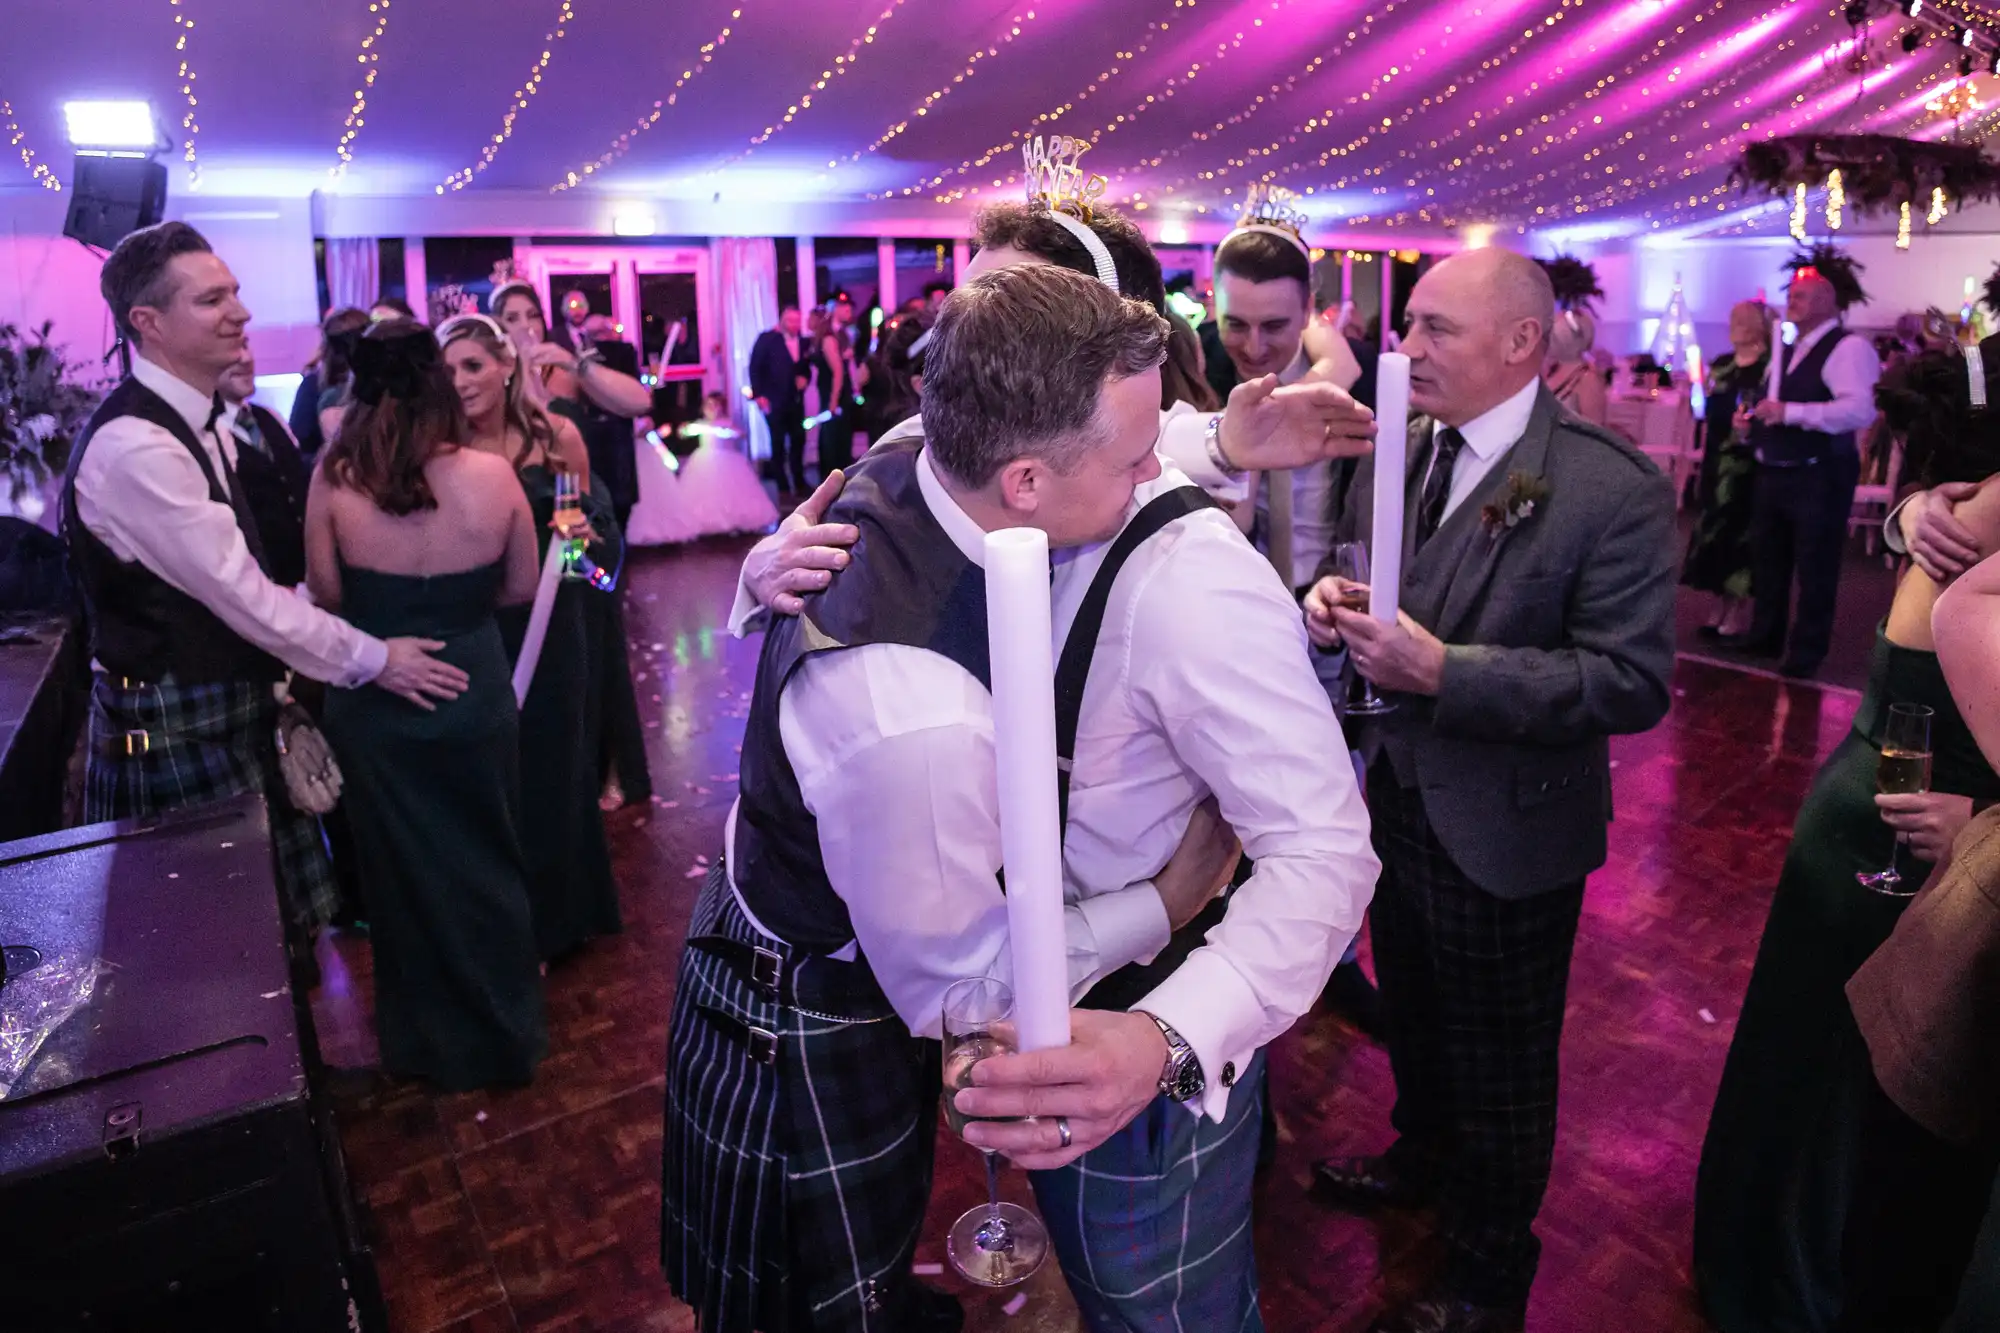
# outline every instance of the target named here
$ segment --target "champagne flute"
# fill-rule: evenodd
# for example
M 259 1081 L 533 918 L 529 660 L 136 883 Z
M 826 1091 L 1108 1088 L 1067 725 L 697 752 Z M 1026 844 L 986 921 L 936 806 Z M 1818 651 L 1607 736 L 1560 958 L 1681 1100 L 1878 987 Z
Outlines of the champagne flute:
M 1932 763 L 1931 740 L 1932 708 L 1911 704 L 1893 704 L 1883 730 L 1877 774 L 1878 791 L 1882 794 L 1920 794 L 1930 790 Z M 1916 888 L 1904 889 L 1904 877 L 1897 866 L 1897 853 L 1903 842 L 1899 834 L 1892 846 L 1889 866 L 1880 872 L 1856 874 L 1858 882 L 1867 889 L 1890 896 L 1905 897 L 1916 893 Z
M 1350 584 L 1335 604 L 1345 609 L 1366 612 L 1369 606 L 1370 592 L 1368 586 L 1371 570 L 1366 544 L 1355 542 L 1336 544 L 1332 552 L 1332 565 L 1335 575 Z M 1357 671 L 1355 675 L 1360 688 L 1360 697 L 1351 699 L 1345 711 L 1350 716 L 1374 716 L 1395 711 L 1396 704 L 1380 698 L 1373 684 Z
M 1041 1267 L 1050 1249 L 1045 1226 L 1028 1209 L 999 1199 L 999 1154 L 984 1149 L 989 1201 L 968 1211 L 955 1222 L 948 1236 L 947 1252 L 954 1269 L 970 1281 L 990 1287 L 1005 1287 L 1024 1281 Z M 951 1131 L 960 1136 L 971 1119 L 956 1109 L 954 1092 L 972 1086 L 972 1070 L 980 1060 L 1012 1049 L 993 1029 L 1012 1016 L 1013 998 L 1009 987 L 991 978 L 970 978 L 953 983 L 944 996 L 943 1017 L 944 1058 L 942 1108 Z

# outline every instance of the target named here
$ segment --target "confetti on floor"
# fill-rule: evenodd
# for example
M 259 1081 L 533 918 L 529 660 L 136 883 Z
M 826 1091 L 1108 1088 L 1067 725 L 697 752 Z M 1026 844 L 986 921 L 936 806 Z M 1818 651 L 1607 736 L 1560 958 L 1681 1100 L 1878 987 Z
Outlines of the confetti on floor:
M 1011 1317 L 1020 1313 L 1025 1307 L 1028 1297 L 1026 1292 L 1019 1292 L 1002 1306 L 1003 1313 Z
M 1698 1013 L 1703 1022 L 1707 1024 L 1715 1024 L 1717 1020 L 1713 1013 L 1708 1009 L 1704 1007 L 1699 1010 Z

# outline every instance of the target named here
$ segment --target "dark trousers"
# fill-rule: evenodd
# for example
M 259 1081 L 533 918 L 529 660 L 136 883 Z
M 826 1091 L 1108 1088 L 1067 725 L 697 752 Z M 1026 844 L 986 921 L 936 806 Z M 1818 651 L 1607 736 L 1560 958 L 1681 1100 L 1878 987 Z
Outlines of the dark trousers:
M 1751 531 L 1755 612 L 1750 638 L 1773 649 L 1785 645 L 1788 618 L 1792 621 L 1787 663 L 1806 668 L 1816 667 L 1826 656 L 1831 638 L 1844 542 L 1859 473 L 1859 454 L 1839 452 L 1809 466 L 1788 468 L 1757 466 Z M 1796 615 L 1791 614 L 1794 580 L 1798 589 Z
M 1548 1184 L 1557 1126 L 1558 1056 L 1570 961 L 1582 903 L 1582 881 L 1520 901 L 1497 898 L 1468 881 L 1436 839 L 1418 791 L 1401 789 L 1385 760 L 1371 767 L 1368 790 L 1375 847 L 1384 867 L 1371 908 L 1371 932 L 1398 1098 L 1391 1118 L 1399 1136 L 1389 1154 L 1399 1172 L 1436 1194 L 1446 1254 L 1445 1281 L 1456 1297 L 1488 1305 L 1524 1308 L 1538 1262 L 1541 1244 L 1531 1229 Z
M 802 403 L 795 401 L 789 405 L 776 407 L 766 415 L 772 442 L 772 472 L 779 485 L 800 494 L 808 490 L 804 462 L 806 435 Z
M 1842 1271 L 1845 1290 L 1839 1333 L 1934 1333 L 1951 1313 L 1988 1208 L 2000 1155 L 1993 1145 L 1966 1149 L 1939 1139 L 1910 1118 L 1884 1093 L 1862 1059 L 1865 1087 L 1859 1159 L 1842 1242 Z
M 833 470 L 848 468 L 854 462 L 854 439 L 858 428 L 852 414 L 856 411 L 852 403 L 845 404 L 819 427 L 818 446 L 819 471 L 822 479 Z

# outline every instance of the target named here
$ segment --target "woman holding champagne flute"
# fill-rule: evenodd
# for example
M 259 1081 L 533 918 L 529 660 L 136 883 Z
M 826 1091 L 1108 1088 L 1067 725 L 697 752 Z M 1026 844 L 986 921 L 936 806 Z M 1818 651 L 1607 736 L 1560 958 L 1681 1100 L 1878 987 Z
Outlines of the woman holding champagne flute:
M 1843 990 L 1855 970 L 1888 936 L 1908 900 L 1971 817 L 1974 801 L 2000 797 L 2000 777 L 1981 755 L 1944 682 L 1931 637 L 1931 610 L 1943 587 L 1914 565 L 1905 572 L 1878 635 L 1867 688 L 1850 732 L 1823 765 L 1800 812 L 1760 946 L 1703 1147 L 1697 1182 L 1694 1269 L 1708 1311 L 1721 1332 L 1831 1329 L 1840 1312 L 1840 1243 L 1859 1127 L 1853 1072 L 1866 1057 Z M 1944 420 L 1912 422 L 1907 457 L 1926 484 L 1985 480 L 2000 469 L 2000 432 L 1983 411 L 1971 414 L 1962 362 L 1956 372 L 1959 407 Z M 1957 512 L 1989 554 L 2000 548 L 2000 481 L 1990 481 Z

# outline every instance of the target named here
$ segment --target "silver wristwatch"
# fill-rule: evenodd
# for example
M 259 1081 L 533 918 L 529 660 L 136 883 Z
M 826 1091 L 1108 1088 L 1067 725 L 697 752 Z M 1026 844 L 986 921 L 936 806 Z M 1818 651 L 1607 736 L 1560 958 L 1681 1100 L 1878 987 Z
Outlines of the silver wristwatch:
M 1246 470 L 1236 466 L 1230 462 L 1221 446 L 1220 435 L 1224 414 L 1219 412 L 1210 417 L 1204 433 L 1204 443 L 1209 461 L 1225 478 L 1233 481 L 1243 476 Z
M 1193 1049 L 1173 1027 L 1157 1016 L 1145 1010 L 1137 1010 L 1156 1024 L 1166 1041 L 1169 1052 L 1158 1086 L 1161 1094 L 1176 1102 L 1185 1103 L 1201 1095 L 1205 1088 L 1205 1078 L 1198 1059 Z

